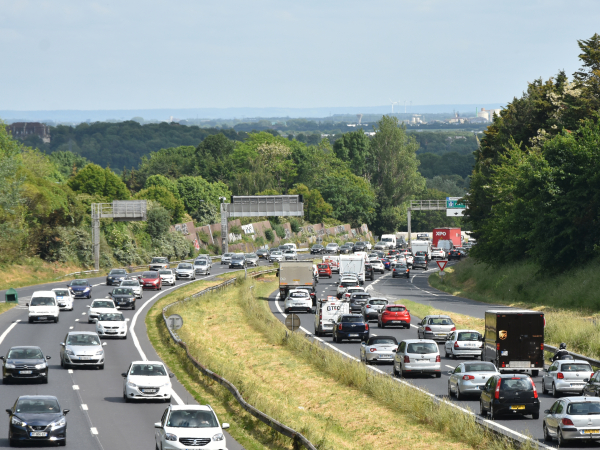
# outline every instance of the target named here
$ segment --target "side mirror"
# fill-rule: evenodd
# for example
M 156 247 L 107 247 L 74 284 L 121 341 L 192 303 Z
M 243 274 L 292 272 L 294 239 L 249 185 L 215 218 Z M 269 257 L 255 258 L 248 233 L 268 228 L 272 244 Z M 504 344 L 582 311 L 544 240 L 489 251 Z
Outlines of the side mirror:
M 230 428 L 230 427 L 229 423 L 223 423 L 221 427 L 222 429 L 226 429 Z
M 548 409 L 546 410 L 544 410 L 544 414 L 550 414 L 550 410 Z
M 6 358 L 4 356 L 0 356 L 0 360 L 4 360 Z
M 86 307 L 90 308 L 90 305 L 86 305 Z
M 587 383 L 590 381 L 589 378 L 584 378 L 584 380 L 583 381 Z
M 485 385 L 483 386 L 479 386 L 479 389 L 483 391 L 484 389 L 485 391 Z
M 155 423 L 154 426 L 156 428 L 162 428 L 162 424 L 159 422 L 157 423 Z
M 66 415 L 71 411 L 68 409 L 63 409 L 63 414 Z
M 26 303 L 25 306 L 28 307 L 29 307 L 29 303 Z
M 12 410 L 10 409 L 6 409 L 6 411 L 10 416 L 12 414 Z
M 49 360 L 51 359 L 51 356 L 46 356 L 46 359 Z
M 175 376 L 175 374 L 173 373 L 169 373 L 169 377 L 172 378 L 176 377 Z
M 64 347 L 65 345 L 64 341 L 63 343 L 60 343 L 60 345 Z
M 127 373 L 123 373 L 120 375 L 124 378 L 128 377 L 127 376 Z
M 128 318 L 125 319 L 126 323 L 127 322 L 131 320 Z

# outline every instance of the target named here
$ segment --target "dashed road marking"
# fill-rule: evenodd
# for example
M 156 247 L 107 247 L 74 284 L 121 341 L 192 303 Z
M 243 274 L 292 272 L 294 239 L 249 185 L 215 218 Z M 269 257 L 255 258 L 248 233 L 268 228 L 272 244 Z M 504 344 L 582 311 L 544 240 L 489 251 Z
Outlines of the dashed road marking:
M 98 431 L 96 427 L 91 427 L 90 430 L 93 435 L 98 435 Z
M 9 332 L 22 320 L 18 319 L 10 325 L 0 337 L 0 343 L 2 343 L 5 338 L 9 333 Z
M 88 406 L 85 404 L 81 404 L 81 409 L 85 411 L 89 410 L 88 409 Z
M 71 374 L 73 374 L 73 369 L 68 369 L 68 373 Z
M 69 329 L 73 329 L 75 327 L 71 326 L 70 325 Z
M 447 367 L 451 369 L 454 369 L 454 367 L 449 365 L 444 365 Z
M 79 390 L 79 386 L 78 385 L 74 385 L 72 386 L 73 390 Z
M 75 319 L 75 322 L 78 322 L 79 320 L 80 319 Z

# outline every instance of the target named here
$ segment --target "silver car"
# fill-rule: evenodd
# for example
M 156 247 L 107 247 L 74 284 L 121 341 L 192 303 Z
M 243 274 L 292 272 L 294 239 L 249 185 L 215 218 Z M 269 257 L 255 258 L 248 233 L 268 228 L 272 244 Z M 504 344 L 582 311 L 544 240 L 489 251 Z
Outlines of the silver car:
M 388 246 L 387 243 L 380 241 L 379 242 L 378 241 L 374 247 L 374 250 L 387 250 Z
M 360 360 L 366 364 L 382 362 L 387 362 L 392 363 L 398 344 L 396 338 L 392 336 L 370 336 L 366 342 L 361 342 L 360 349 Z
M 142 298 L 143 292 L 143 290 L 139 280 L 135 279 L 126 279 L 121 281 L 119 287 L 124 287 L 132 290 L 137 298 Z
M 366 321 L 374 320 L 378 320 L 378 316 L 380 311 L 388 304 L 388 300 L 383 298 L 371 298 L 361 309 L 362 314 Z
M 336 255 L 339 251 L 339 245 L 336 243 L 331 243 L 327 244 L 324 251 L 326 252 L 324 253 L 336 253 Z
M 229 264 L 234 253 L 226 253 L 222 255 L 221 260 L 221 265 L 226 264 L 228 265 Z
M 457 330 L 450 333 L 445 343 L 445 356 L 447 357 L 451 356 L 455 359 L 458 357 L 467 356 L 477 358 L 481 357 L 482 351 L 482 336 L 477 330 Z
M 175 270 L 176 278 L 177 280 L 181 279 L 185 279 L 194 280 L 196 279 L 194 267 L 191 263 L 179 263 Z
M 544 441 L 558 440 L 559 447 L 562 448 L 569 441 L 582 440 L 587 441 L 600 440 L 600 398 L 596 397 L 567 397 L 556 401 L 549 410 L 544 411 L 543 425 Z
M 593 371 L 589 363 L 581 360 L 558 360 L 553 362 L 549 368 L 544 370 L 542 378 L 542 391 L 544 394 L 550 391 L 555 398 L 564 393 L 581 394 L 588 380 L 593 375 Z
M 195 276 L 196 275 L 210 275 L 210 265 L 206 259 L 199 259 L 194 261 L 194 266 L 193 264 Z
M 436 378 L 441 378 L 441 360 L 437 343 L 433 340 L 421 339 L 412 339 L 402 341 L 399 345 L 394 357 L 393 376 L 401 377 L 412 374 L 435 374 Z
M 269 261 L 272 262 L 277 261 L 281 261 L 284 259 L 283 254 L 281 251 L 277 250 L 274 250 L 270 252 L 269 257 Z
M 247 266 L 254 266 L 254 267 L 258 266 L 259 260 L 259 258 L 257 254 L 255 253 L 246 253 L 245 255 Z
M 490 362 L 464 362 L 455 367 L 449 378 L 448 385 L 448 397 L 455 395 L 458 400 L 462 399 L 467 395 L 475 395 L 480 396 L 481 392 L 480 387 L 486 384 L 488 379 L 494 375 L 500 375 L 495 365 Z
M 288 249 L 283 252 L 283 256 L 285 260 L 296 260 L 298 259 L 296 251 L 292 249 Z
M 443 341 L 447 340 L 450 333 L 456 330 L 455 326 L 450 317 L 446 315 L 428 315 L 419 323 L 418 330 L 418 339 L 430 339 Z
M 95 366 L 100 369 L 104 369 L 105 357 L 102 343 L 97 333 L 89 331 L 71 331 L 66 335 L 65 340 L 61 344 L 60 354 L 61 364 L 62 368 L 67 368 L 77 366 Z

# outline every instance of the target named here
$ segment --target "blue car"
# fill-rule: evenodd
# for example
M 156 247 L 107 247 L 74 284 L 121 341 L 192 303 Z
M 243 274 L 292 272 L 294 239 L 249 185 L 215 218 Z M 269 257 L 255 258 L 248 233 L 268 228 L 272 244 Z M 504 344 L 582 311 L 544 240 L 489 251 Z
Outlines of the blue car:
M 82 279 L 77 279 L 71 281 L 67 286 L 71 292 L 74 298 L 85 298 L 90 299 L 92 295 L 92 287 L 88 280 Z
M 389 259 L 385 258 L 383 260 L 382 258 L 383 265 L 384 263 L 385 270 L 391 270 L 391 261 Z
M 339 343 L 344 339 L 348 340 L 353 339 L 358 339 L 362 341 L 368 340 L 369 336 L 369 326 L 362 315 L 356 314 L 342 314 L 337 316 L 332 333 L 333 341 Z

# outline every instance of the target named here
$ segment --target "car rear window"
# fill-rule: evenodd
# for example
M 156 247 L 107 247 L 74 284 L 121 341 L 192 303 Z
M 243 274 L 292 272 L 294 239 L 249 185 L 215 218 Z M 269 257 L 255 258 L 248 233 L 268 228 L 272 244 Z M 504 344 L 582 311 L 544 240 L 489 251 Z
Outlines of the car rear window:
M 579 364 L 562 364 L 560 368 L 561 373 L 562 372 L 592 372 L 591 366 L 588 364 L 577 363 Z
M 355 323 L 361 323 L 365 320 L 361 317 L 363 316 L 343 316 L 342 321 L 342 322 Z
M 67 296 L 69 295 L 69 291 L 67 290 L 54 290 L 55 294 L 59 296 Z
M 340 285 L 343 287 L 347 287 L 354 286 L 358 283 L 355 282 L 342 282 Z
M 356 294 L 352 298 L 362 300 L 370 298 L 370 295 L 368 294 Z
M 294 292 L 290 294 L 290 297 L 300 297 L 304 298 L 308 296 L 308 293 L 306 292 Z
M 396 345 L 397 343 L 396 339 L 392 338 L 382 338 L 376 337 L 378 338 L 371 338 L 370 343 L 370 345 L 378 345 L 389 344 Z
M 438 353 L 439 351 L 437 344 L 433 343 L 421 342 L 423 343 L 409 343 L 407 347 L 407 353 L 419 354 L 423 354 Z
M 570 415 L 596 415 L 600 414 L 600 402 L 579 402 L 575 403 L 570 403 L 567 407 L 566 413 Z
M 319 264 L 318 267 L 320 269 L 326 269 L 330 267 L 326 264 Z
M 477 332 L 459 332 L 457 340 L 460 341 L 475 341 L 479 340 L 480 334 Z
M 125 275 L 126 273 L 127 272 L 123 269 L 115 269 L 111 270 L 110 274 L 117 275 Z
M 451 319 L 447 318 L 431 318 L 428 320 L 428 324 L 431 325 L 453 325 L 453 323 Z
M 392 306 L 385 308 L 388 310 L 386 311 L 395 312 L 402 312 L 406 310 L 406 308 L 402 306 Z
M 518 378 L 505 378 L 501 380 L 500 390 L 508 391 L 533 391 L 533 386 L 531 380 L 528 378 Z
M 494 365 L 489 363 L 473 363 L 469 364 L 465 364 L 465 372 L 494 372 L 497 370 L 496 369 Z
M 165 257 L 161 258 L 152 258 L 152 263 L 166 263 L 168 262 L 167 258 L 163 258 Z

